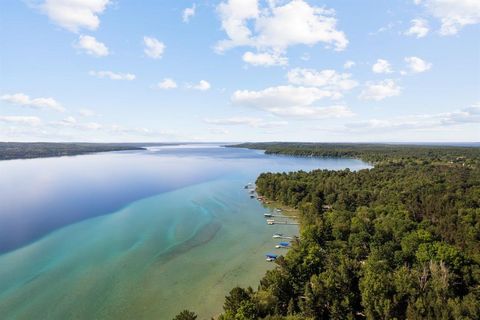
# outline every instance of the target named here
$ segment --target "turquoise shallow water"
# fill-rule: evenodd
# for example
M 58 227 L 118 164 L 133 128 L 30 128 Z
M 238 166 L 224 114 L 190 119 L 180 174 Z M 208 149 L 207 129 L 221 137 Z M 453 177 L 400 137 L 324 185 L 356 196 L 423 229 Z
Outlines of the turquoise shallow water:
M 103 161 L 102 157 L 125 164 L 124 170 L 135 164 L 144 166 L 149 178 L 135 179 L 125 178 L 122 183 L 129 183 L 132 190 L 150 183 L 148 179 L 162 177 L 167 181 L 171 175 L 156 176 L 148 163 L 174 173 L 185 171 L 196 176 L 187 183 L 178 183 L 162 192 L 133 201 L 110 213 L 86 217 L 51 230 L 27 244 L 0 255 L 0 313 L 4 319 L 169 319 L 184 308 L 195 310 L 204 319 L 220 312 L 225 294 L 235 285 L 256 285 L 264 272 L 273 265 L 265 262 L 264 254 L 268 252 L 282 253 L 273 249 L 276 242 L 271 237 L 274 232 L 297 233 L 296 226 L 267 226 L 263 217 L 265 210 L 259 202 L 251 199 L 243 186 L 260 172 L 268 169 L 279 170 L 335 166 L 360 168 L 366 165 L 352 160 L 327 162 L 285 157 L 269 157 L 249 150 L 237 155 L 237 150 L 198 148 L 154 151 L 150 154 L 116 154 L 57 159 L 53 161 L 70 161 L 73 168 L 80 162 L 83 166 L 90 160 Z M 34 210 L 25 216 L 37 218 Z M 9 215 L 0 213 L 0 219 L 7 219 Z M 196 170 L 203 170 L 198 175 L 192 174 Z M 108 180 L 108 175 L 99 180 Z M 153 194 L 156 187 L 150 187 Z

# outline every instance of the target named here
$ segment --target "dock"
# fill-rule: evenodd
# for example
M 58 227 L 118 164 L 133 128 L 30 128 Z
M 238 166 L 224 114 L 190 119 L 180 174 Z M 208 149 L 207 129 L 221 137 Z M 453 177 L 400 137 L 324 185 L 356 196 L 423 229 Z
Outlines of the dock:
M 295 218 L 299 218 L 296 216 L 291 216 L 281 215 L 269 214 L 267 213 L 263 215 L 266 217 L 273 217 L 286 218 L 290 218 L 294 219 Z
M 277 221 L 272 219 L 268 219 L 270 220 L 267 220 L 267 224 L 272 225 L 278 224 L 287 225 L 300 225 L 300 224 L 296 222 L 282 221 Z

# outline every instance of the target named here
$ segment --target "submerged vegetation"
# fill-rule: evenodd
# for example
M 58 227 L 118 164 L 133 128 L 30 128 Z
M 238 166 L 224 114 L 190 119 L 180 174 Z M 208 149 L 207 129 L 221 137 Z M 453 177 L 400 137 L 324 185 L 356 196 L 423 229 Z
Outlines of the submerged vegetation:
M 312 156 L 356 157 L 374 164 L 374 168 L 353 172 L 347 169 L 339 171 L 317 170 L 312 172 L 276 173 L 263 173 L 256 182 L 258 193 L 268 198 L 299 209 L 301 213 L 301 236 L 287 255 L 276 260 L 277 266 L 266 273 L 256 291 L 252 289 L 234 288 L 225 299 L 224 312 L 219 319 L 480 319 L 480 148 L 333 144 L 247 144 L 240 147 L 264 149 L 267 153 Z

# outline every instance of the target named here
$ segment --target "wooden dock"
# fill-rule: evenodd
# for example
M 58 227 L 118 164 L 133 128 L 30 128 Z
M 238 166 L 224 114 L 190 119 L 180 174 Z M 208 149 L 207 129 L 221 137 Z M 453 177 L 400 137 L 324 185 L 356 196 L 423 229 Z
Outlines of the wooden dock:
M 277 224 L 288 225 L 300 225 L 299 223 L 286 221 L 269 221 L 268 224 L 273 225 Z
M 264 217 L 275 217 L 286 218 L 290 218 L 294 219 L 299 217 L 295 216 L 292 216 L 280 215 L 270 214 L 267 216 Z

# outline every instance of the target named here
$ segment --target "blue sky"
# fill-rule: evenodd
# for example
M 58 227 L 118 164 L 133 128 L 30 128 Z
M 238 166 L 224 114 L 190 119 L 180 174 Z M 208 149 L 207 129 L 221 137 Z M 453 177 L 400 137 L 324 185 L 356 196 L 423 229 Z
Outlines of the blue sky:
M 93 141 L 97 142 L 156 141 L 313 141 L 337 142 L 480 141 L 480 2 L 472 0 L 393 0 L 389 1 L 225 0 L 221 1 L 31 0 L 20 1 L 4 0 L 0 5 L 0 141 Z

